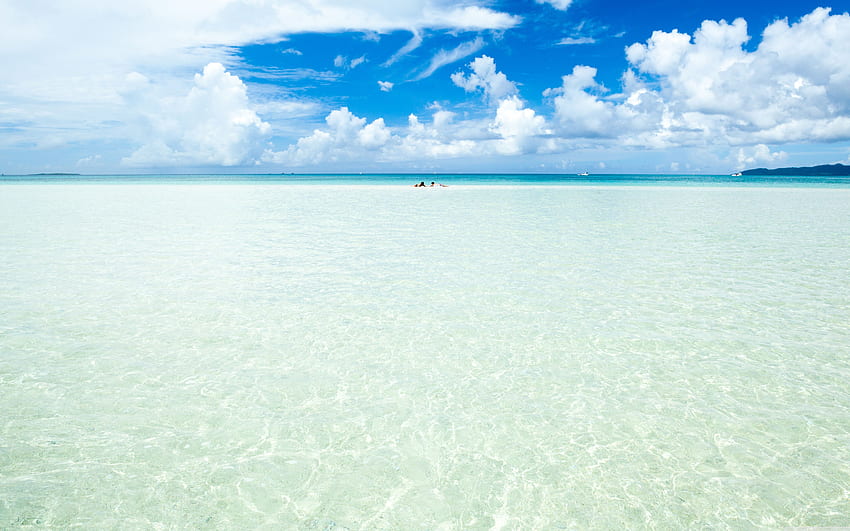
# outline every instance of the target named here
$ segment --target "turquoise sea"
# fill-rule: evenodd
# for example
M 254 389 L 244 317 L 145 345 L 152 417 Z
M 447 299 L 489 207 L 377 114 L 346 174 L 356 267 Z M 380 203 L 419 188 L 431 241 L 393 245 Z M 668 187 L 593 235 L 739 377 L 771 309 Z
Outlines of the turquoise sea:
M 322 176 L 0 176 L 0 528 L 405 530 L 726 529 L 850 526 L 850 179 L 656 176 L 422 175 Z M 409 185 L 442 181 L 449 188 L 419 189 Z

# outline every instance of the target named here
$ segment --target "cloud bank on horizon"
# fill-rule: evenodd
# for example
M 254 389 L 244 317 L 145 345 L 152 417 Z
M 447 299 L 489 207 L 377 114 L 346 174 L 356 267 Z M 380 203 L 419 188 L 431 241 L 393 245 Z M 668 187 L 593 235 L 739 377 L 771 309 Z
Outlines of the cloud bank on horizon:
M 537 0 L 523 4 L 410 0 L 392 2 L 293 1 L 147 2 L 117 7 L 102 1 L 70 0 L 48 14 L 31 5 L 0 5 L 0 57 L 7 77 L 0 89 L 0 152 L 6 173 L 74 170 L 88 172 L 165 171 L 228 169 L 250 171 L 553 171 L 604 167 L 611 171 L 725 171 L 786 161 L 799 165 L 850 160 L 850 15 L 816 7 L 796 19 L 778 16 L 761 28 L 751 28 L 745 18 L 695 20 L 693 28 L 631 28 L 642 40 L 628 42 L 598 14 L 574 14 L 570 0 Z M 545 41 L 531 42 L 531 35 L 544 35 Z

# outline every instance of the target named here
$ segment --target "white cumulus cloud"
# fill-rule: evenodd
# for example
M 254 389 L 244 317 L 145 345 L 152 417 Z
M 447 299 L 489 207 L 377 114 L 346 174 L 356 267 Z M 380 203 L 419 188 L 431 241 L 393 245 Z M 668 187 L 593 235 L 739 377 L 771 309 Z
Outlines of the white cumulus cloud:
M 124 164 L 139 166 L 190 165 L 249 165 L 261 160 L 303 165 L 362 158 L 381 161 L 447 157 L 529 154 L 589 147 L 624 147 L 628 149 L 724 148 L 725 162 L 746 165 L 777 162 L 788 156 L 780 146 L 795 142 L 837 142 L 850 140 L 850 15 L 820 7 L 798 20 L 778 20 L 763 28 L 749 28 L 745 19 L 708 21 L 686 31 L 657 31 L 625 49 L 628 68 L 619 87 L 602 87 L 593 66 L 580 64 L 564 74 L 560 86 L 547 89 L 542 107 L 533 109 L 521 98 L 518 85 L 497 69 L 494 58 L 480 55 L 450 79 L 467 93 L 483 93 L 489 107 L 466 102 L 451 112 L 449 102 L 422 121 L 413 114 L 403 126 L 381 117 L 367 121 L 345 106 L 329 112 L 322 126 L 305 135 L 303 121 L 320 119 L 328 108 L 319 100 L 286 101 L 285 80 L 301 74 L 336 80 L 342 73 L 283 68 L 251 73 L 255 80 L 268 76 L 280 84 L 256 83 L 250 90 L 234 72 L 245 65 L 237 51 L 241 45 L 284 41 L 288 33 L 362 31 L 370 38 L 393 30 L 409 31 L 413 37 L 383 64 L 387 67 L 419 47 L 430 30 L 443 29 L 454 32 L 509 29 L 522 19 L 486 6 L 497 5 L 486 1 L 417 0 L 346 2 L 341 0 L 179 1 L 151 0 L 117 6 L 104 0 L 66 0 L 45 11 L 38 2 L 7 2 L 0 7 L 0 60 L 4 65 L 4 83 L 0 84 L 0 119 L 18 125 L 0 140 L 1 145 L 25 144 L 48 148 L 107 138 L 128 144 Z M 471 37 L 455 48 L 437 51 L 415 79 L 425 79 L 445 66 L 479 53 L 485 40 Z M 339 68 L 356 69 L 367 58 L 341 55 L 334 61 Z M 303 137 L 290 146 L 268 146 L 268 141 L 286 136 Z M 590 44 L 593 37 L 563 38 L 562 45 Z M 536 0 L 565 11 L 570 0 Z M 75 157 L 82 164 L 102 164 L 102 158 Z M 380 91 L 393 90 L 392 81 L 377 81 Z M 286 130 L 272 135 L 269 121 Z M 290 48 L 279 53 L 301 55 L 301 51 Z
M 250 108 L 246 87 L 239 77 L 229 74 L 220 63 L 211 63 L 204 68 L 203 74 L 195 74 L 194 86 L 185 97 L 149 101 L 148 125 L 143 134 L 148 137 L 144 144 L 121 162 L 131 166 L 161 166 L 211 164 L 229 166 L 256 163 L 262 154 L 261 142 L 270 131 L 269 124 L 261 120 L 254 110 Z M 146 80 L 137 75 L 128 80 L 133 85 L 131 94 L 139 101 L 145 101 L 146 95 L 138 93 L 146 89 Z
M 352 123 L 357 133 L 345 136 L 336 124 L 301 139 L 289 154 L 291 160 L 337 160 L 371 151 L 375 160 L 414 160 L 431 157 L 511 156 L 559 152 L 585 148 L 659 150 L 677 149 L 728 150 L 726 162 L 740 167 L 784 160 L 788 153 L 771 147 L 793 142 L 850 140 L 850 15 L 834 15 L 827 9 L 817 9 L 796 22 L 780 20 L 767 26 L 757 47 L 752 45 L 746 21 L 705 21 L 692 33 L 655 31 L 645 42 L 632 44 L 625 51 L 630 67 L 623 75 L 621 86 L 611 90 L 597 82 L 597 68 L 580 64 L 563 76 L 561 85 L 544 92 L 551 106 L 546 113 L 529 107 L 520 97 L 518 86 L 497 69 L 494 58 L 481 55 L 468 64 L 466 69 L 451 76 L 452 83 L 468 92 L 481 92 L 491 104 L 485 117 L 458 119 L 458 115 L 439 107 L 428 123 L 411 114 L 406 128 L 391 128 L 382 121 Z M 473 40 L 454 50 L 439 52 L 424 75 L 431 75 L 437 68 L 475 52 L 481 44 Z
M 461 72 L 457 72 L 451 76 L 452 81 L 467 92 L 471 92 L 481 89 L 488 99 L 495 102 L 517 93 L 517 87 L 501 72 L 497 72 L 494 60 L 490 57 L 483 55 L 470 62 L 469 66 L 473 71 L 466 76 Z
M 499 104 L 494 121 L 490 127 L 491 131 L 496 133 L 503 139 L 496 144 L 499 153 L 507 155 L 515 155 L 535 151 L 540 144 L 540 137 L 551 132 L 547 130 L 545 118 L 537 115 L 534 110 L 526 108 L 521 100 L 516 95 L 502 100 Z
M 850 74 L 850 15 L 832 15 L 827 9 L 818 9 L 796 22 L 778 21 L 767 27 L 758 46 L 749 46 L 750 35 L 745 21 L 704 21 L 692 35 L 678 31 L 654 32 L 645 42 L 633 44 L 625 51 L 630 66 L 617 90 L 610 90 L 597 82 L 597 68 L 579 64 L 562 77 L 561 85 L 544 93 L 551 106 L 543 111 L 530 108 L 520 96 L 518 86 L 499 71 L 492 56 L 479 56 L 450 78 L 454 84 L 467 92 L 480 92 L 491 105 L 480 110 L 485 116 L 459 118 L 458 114 L 438 107 L 429 121 L 410 115 L 406 127 L 391 127 L 380 117 L 369 122 L 343 107 L 329 113 L 324 126 L 282 151 L 266 153 L 266 160 L 301 165 L 364 160 L 387 162 L 457 157 L 514 156 L 560 152 L 591 147 L 639 149 L 729 149 L 727 163 L 743 166 L 780 161 L 788 156 L 783 150 L 768 147 L 796 141 L 830 141 L 850 139 L 850 95 L 844 82 Z M 438 52 L 424 75 L 477 51 L 484 44 L 478 38 L 452 50 Z M 381 91 L 393 88 L 390 82 L 378 82 Z M 153 144 L 148 148 L 154 152 L 161 147 Z
M 553 96 L 554 118 L 558 133 L 564 138 L 613 138 L 624 134 L 641 132 L 658 124 L 661 114 L 655 114 L 656 108 L 649 93 L 643 88 L 633 87 L 633 91 L 625 102 L 618 103 L 601 98 L 605 90 L 594 80 L 597 73 L 596 68 L 583 65 L 576 65 L 571 73 L 562 77 L 562 87 L 546 91 L 546 96 Z M 653 123 L 642 123 L 642 119 L 648 116 Z
M 552 151 L 554 147 L 550 129 L 545 118 L 526 106 L 517 94 L 517 87 L 498 71 L 492 57 L 482 56 L 468 64 L 469 73 L 452 76 L 455 83 L 468 91 L 481 90 L 494 99 L 498 97 L 497 105 L 488 108 L 489 118 L 473 118 L 457 121 L 457 114 L 435 104 L 430 122 L 423 122 L 414 114 L 409 115 L 407 127 L 389 128 L 381 117 L 367 124 L 367 119 L 354 115 L 346 106 L 330 112 L 325 120 L 327 127 L 315 130 L 311 135 L 302 138 L 283 152 L 266 152 L 266 160 L 296 166 L 329 164 L 347 161 L 351 163 L 369 157 L 373 161 L 384 162 L 415 161 L 478 156 L 513 155 Z
M 390 2 L 331 0 L 180 0 L 150 0 L 117 4 L 106 0 L 62 0 L 45 9 L 41 2 L 0 2 L 0 62 L 4 67 L 4 80 L 0 87 L 0 112 L 28 118 L 33 127 L 21 127 L 8 142 L 48 142 L 57 145 L 108 138 L 111 143 L 126 142 L 127 129 L 135 129 L 139 118 L 137 108 L 126 105 L 125 84 L 128 73 L 137 72 L 151 79 L 161 97 L 179 98 L 185 89 L 185 79 L 210 63 L 220 63 L 232 69 L 242 63 L 238 48 L 244 45 L 282 41 L 290 34 L 310 32 L 323 33 L 359 31 L 369 34 L 406 30 L 418 35 L 433 29 L 456 31 L 505 30 L 520 24 L 521 18 L 487 7 L 490 3 L 478 0 L 458 4 L 449 0 L 401 0 Z M 289 48 L 280 53 L 298 55 L 301 51 Z M 357 67 L 358 59 L 352 60 L 348 67 Z M 160 146 L 159 153 L 172 153 Z M 172 138 L 163 145 L 173 146 Z
M 298 165 L 320 164 L 327 161 L 348 160 L 371 151 L 378 150 L 390 141 L 391 133 L 381 117 L 367 124 L 367 119 L 355 115 L 346 106 L 330 112 L 326 118 L 327 129 L 317 129 L 309 136 L 300 138 L 296 143 L 284 151 L 276 152 L 267 149 L 263 159 L 270 162 Z
M 422 123 L 417 116 L 412 114 L 408 118 L 408 128 L 400 131 L 391 151 L 386 152 L 385 160 L 428 160 L 466 157 L 479 155 L 484 153 L 482 145 L 479 141 L 470 138 L 464 130 L 467 125 L 455 123 L 455 113 L 437 107 L 432 115 L 430 123 Z M 481 127 L 477 124 L 474 128 Z
M 659 83 L 658 94 L 676 121 L 687 127 L 737 143 L 779 143 L 812 140 L 841 140 L 850 138 L 847 116 L 850 111 L 850 15 L 831 15 L 828 9 L 818 8 L 794 24 L 782 19 L 766 27 L 760 45 L 750 53 L 743 46 L 750 39 L 745 21 L 739 18 L 732 23 L 705 21 L 693 36 L 676 32 L 655 32 L 645 44 L 637 43 L 628 48 L 627 57 L 639 75 Z
M 704 21 L 693 35 L 676 31 L 656 31 L 643 43 L 635 43 L 627 48 L 626 55 L 631 67 L 623 76 L 622 93 L 611 94 L 595 81 L 596 68 L 578 65 L 563 79 L 562 87 L 547 90 L 554 106 L 553 124 L 560 139 L 591 138 L 600 143 L 616 140 L 623 145 L 653 149 L 687 146 L 749 146 L 817 141 L 827 142 L 850 139 L 850 31 L 850 14 L 832 15 L 828 9 L 819 8 L 793 24 L 783 19 L 766 27 L 760 44 L 750 52 L 745 46 L 751 38 L 745 21 Z M 763 147 L 744 149 L 739 159 L 767 161 Z
M 359 144 L 367 149 L 376 149 L 382 147 L 389 141 L 391 134 L 384 122 L 383 118 L 379 118 L 365 126 L 359 131 L 357 139 Z
M 770 163 L 787 159 L 787 153 L 783 151 L 771 152 L 770 148 L 764 144 L 758 144 L 754 146 L 745 148 L 743 147 L 738 149 L 736 159 L 738 169 L 743 169 L 757 164 L 766 163 Z

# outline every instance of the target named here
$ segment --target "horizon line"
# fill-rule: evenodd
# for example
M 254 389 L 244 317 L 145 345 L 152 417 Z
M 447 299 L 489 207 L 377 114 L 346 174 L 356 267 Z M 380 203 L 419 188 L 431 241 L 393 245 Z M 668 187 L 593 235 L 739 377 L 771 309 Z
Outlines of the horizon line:
M 365 177 L 372 176 L 458 175 L 456 176 L 508 175 L 597 176 L 644 175 L 689 176 L 729 176 L 733 173 L 699 172 L 604 172 L 584 173 L 568 172 L 540 172 L 532 171 L 498 172 L 415 172 L 398 171 L 400 172 L 292 172 L 270 173 L 228 172 L 217 173 L 213 172 L 194 172 L 186 173 L 170 172 L 148 173 L 119 173 L 115 172 L 99 173 L 44 172 L 32 173 L 0 173 L 0 177 L 89 177 L 112 176 L 120 177 L 125 176 L 256 176 L 361 176 Z

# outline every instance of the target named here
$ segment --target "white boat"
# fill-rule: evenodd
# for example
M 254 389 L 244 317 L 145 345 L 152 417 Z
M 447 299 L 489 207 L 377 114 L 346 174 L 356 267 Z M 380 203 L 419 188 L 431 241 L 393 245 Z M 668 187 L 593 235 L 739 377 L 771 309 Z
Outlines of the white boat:
M 589 173 L 586 171 L 579 173 L 576 175 L 581 176 L 589 176 Z

